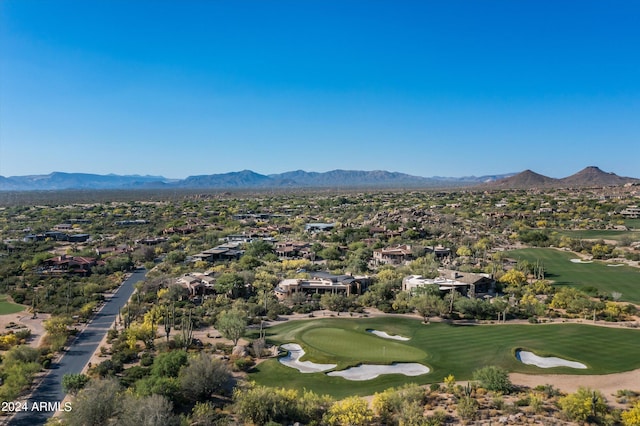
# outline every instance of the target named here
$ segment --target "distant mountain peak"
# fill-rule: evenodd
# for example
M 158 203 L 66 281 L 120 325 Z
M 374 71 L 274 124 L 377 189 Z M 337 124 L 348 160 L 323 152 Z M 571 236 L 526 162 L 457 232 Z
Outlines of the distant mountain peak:
M 590 166 L 573 175 L 562 179 L 555 179 L 537 173 L 529 169 L 516 174 L 490 175 L 478 177 L 424 177 L 382 170 L 367 171 L 338 169 L 325 172 L 310 172 L 298 170 L 277 174 L 263 175 L 247 169 L 228 173 L 190 176 L 185 179 L 167 179 L 161 176 L 119 175 L 102 175 L 81 173 L 53 172 L 47 175 L 0 177 L 0 191 L 62 190 L 73 189 L 155 189 L 173 188 L 196 189 L 242 189 L 287 188 L 420 188 L 469 187 L 481 185 L 485 188 L 531 188 L 599 186 L 622 185 L 629 182 L 640 182 L 638 179 L 623 178 L 611 173 L 604 172 L 595 166 Z
M 605 172 L 596 166 L 589 166 L 570 176 L 560 179 L 551 178 L 537 173 L 528 169 L 511 177 L 493 182 L 487 185 L 491 187 L 508 188 L 532 188 L 555 187 L 590 187 L 623 185 L 627 183 L 640 183 L 640 179 L 621 177 L 613 173 Z
M 519 173 L 507 178 L 494 181 L 488 184 L 490 187 L 509 188 L 524 188 L 547 187 L 552 185 L 558 180 L 553 178 L 542 175 L 531 170 L 527 169 Z
M 599 186 L 607 186 L 622 185 L 629 182 L 638 181 L 637 179 L 628 178 L 619 176 L 614 173 L 606 172 L 595 166 L 589 166 L 570 176 L 564 178 L 559 181 L 565 186 L 576 187 Z

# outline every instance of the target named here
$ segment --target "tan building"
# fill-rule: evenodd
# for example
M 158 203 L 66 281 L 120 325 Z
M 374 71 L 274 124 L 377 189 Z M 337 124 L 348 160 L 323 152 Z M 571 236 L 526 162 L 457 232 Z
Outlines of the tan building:
M 622 215 L 628 218 L 640 218 L 640 207 L 633 205 L 634 206 L 629 206 L 625 209 L 620 212 L 621 214 Z
M 193 297 L 197 295 L 201 295 L 212 292 L 214 288 L 215 278 L 207 274 L 192 272 L 194 273 L 188 273 L 180 277 L 176 281 L 177 284 L 186 289 L 189 293 L 189 297 Z
M 402 286 L 402 290 L 412 293 L 418 288 L 430 285 L 437 285 L 440 292 L 448 292 L 452 290 L 456 290 L 461 294 L 470 297 L 475 297 L 479 295 L 493 293 L 495 290 L 495 280 L 488 274 L 477 274 L 443 269 L 439 270 L 440 276 L 432 279 L 424 278 L 419 275 L 411 275 L 403 279 Z
M 285 241 L 276 243 L 274 247 L 276 255 L 281 258 L 312 258 L 311 244 L 305 242 Z
M 306 279 L 286 279 L 281 281 L 274 290 L 276 297 L 280 300 L 286 299 L 296 293 L 303 293 L 308 295 L 329 293 L 332 294 L 345 294 L 343 295 L 360 294 L 366 290 L 371 281 L 368 276 L 336 275 L 323 272 L 312 272 L 310 278 Z
M 401 265 L 413 260 L 412 246 L 408 245 L 395 245 L 397 246 L 387 247 L 380 249 L 374 250 L 373 257 L 374 264 L 379 265 Z

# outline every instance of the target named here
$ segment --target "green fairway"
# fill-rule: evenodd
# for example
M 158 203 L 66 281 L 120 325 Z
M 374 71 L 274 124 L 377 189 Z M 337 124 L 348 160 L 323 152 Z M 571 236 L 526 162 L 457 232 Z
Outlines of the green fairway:
M 608 230 L 555 230 L 560 235 L 562 235 L 577 239 L 598 240 L 610 240 L 619 241 L 626 236 L 636 240 L 640 239 L 640 231 L 630 231 Z
M 424 384 L 442 381 L 450 373 L 460 380 L 470 379 L 474 370 L 487 365 L 496 365 L 511 371 L 527 373 L 602 374 L 632 370 L 640 367 L 640 359 L 636 355 L 640 350 L 640 330 L 607 328 L 577 324 L 501 325 L 465 326 L 434 323 L 426 325 L 415 319 L 384 317 L 360 319 L 320 319 L 308 321 L 293 321 L 267 329 L 267 338 L 273 343 L 280 344 L 292 342 L 300 344 L 306 352 L 304 360 L 323 363 L 330 362 L 338 364 L 337 371 L 363 363 L 390 363 L 394 361 L 420 362 L 432 369 L 431 373 L 419 376 L 387 375 L 369 381 L 351 381 L 338 377 L 330 377 L 323 373 L 303 374 L 272 359 L 259 364 L 249 378 L 260 384 L 310 390 L 339 397 L 356 394 L 365 395 L 407 383 Z M 529 350 L 541 356 L 554 356 L 586 364 L 589 369 L 579 370 L 563 367 L 544 369 L 520 363 L 514 356 L 517 349 Z M 409 341 L 394 341 L 373 336 L 366 329 L 373 329 L 410 337 Z M 387 347 L 383 354 L 380 347 Z
M 612 267 L 603 262 L 597 261 L 590 263 L 574 263 L 570 260 L 579 257 L 574 253 L 547 248 L 531 248 L 512 251 L 506 253 L 507 257 L 526 260 L 532 263 L 539 261 L 544 265 L 546 278 L 554 281 L 554 285 L 567 285 L 579 288 L 591 286 L 597 288 L 602 294 L 611 294 L 611 292 L 619 292 L 623 294 L 621 300 L 640 304 L 640 269 L 627 266 Z
M 11 314 L 23 311 L 25 308 L 24 306 L 20 305 L 7 301 L 7 295 L 0 295 L 0 315 Z
M 625 219 L 624 222 L 625 226 L 626 226 L 630 229 L 636 230 L 640 230 L 640 219 Z

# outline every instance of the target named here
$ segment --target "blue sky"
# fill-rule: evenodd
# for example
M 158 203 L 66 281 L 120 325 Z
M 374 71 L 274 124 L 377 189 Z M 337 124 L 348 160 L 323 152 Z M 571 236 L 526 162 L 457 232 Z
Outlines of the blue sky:
M 640 5 L 637 1 L 452 0 L 442 1 L 340 0 L 244 1 L 0 0 L 0 176 L 49 173 L 53 171 L 161 175 L 172 178 L 249 169 L 266 174 L 299 169 L 322 172 L 335 169 L 390 170 L 425 176 L 461 176 L 516 172 L 527 168 L 552 177 L 565 177 L 591 164 L 623 176 L 640 176 Z

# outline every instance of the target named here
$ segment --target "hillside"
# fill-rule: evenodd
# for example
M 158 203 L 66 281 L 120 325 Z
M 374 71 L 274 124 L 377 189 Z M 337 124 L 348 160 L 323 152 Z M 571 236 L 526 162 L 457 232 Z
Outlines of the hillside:
M 639 179 L 625 177 L 621 177 L 613 173 L 608 173 L 603 171 L 597 167 L 593 166 L 590 166 L 572 175 L 559 180 L 560 184 L 565 187 L 584 187 L 607 186 L 612 186 L 623 185 L 630 182 L 640 182 Z
M 486 186 L 494 188 L 512 188 L 516 189 L 531 188 L 541 188 L 554 186 L 559 180 L 552 178 L 537 173 L 530 170 L 526 170 L 513 176 L 488 183 Z
M 541 188 L 565 188 L 615 186 L 620 186 L 629 183 L 640 183 L 640 179 L 619 176 L 614 173 L 605 172 L 594 166 L 590 166 L 570 176 L 559 179 L 548 177 L 537 173 L 530 170 L 526 170 L 513 176 L 484 185 L 489 188 L 516 189 Z

